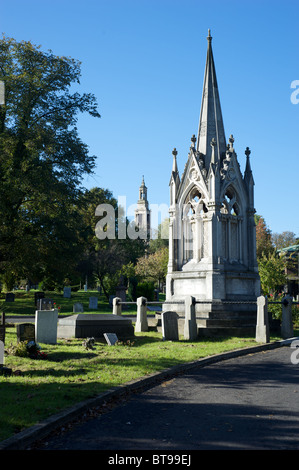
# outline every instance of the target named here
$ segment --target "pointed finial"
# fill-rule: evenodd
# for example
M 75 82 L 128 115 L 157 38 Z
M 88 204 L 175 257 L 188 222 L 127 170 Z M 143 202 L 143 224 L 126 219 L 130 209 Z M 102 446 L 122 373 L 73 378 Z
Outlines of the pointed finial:
M 208 34 L 207 39 L 210 43 L 212 39 L 211 33 L 211 31 L 209 28 L 208 30 Z
M 231 133 L 229 140 L 230 151 L 231 151 L 235 150 L 233 149 L 234 139 L 232 134 Z
M 191 138 L 192 146 L 194 149 L 196 141 L 196 136 L 193 134 Z
M 175 147 L 172 152 L 172 153 L 176 158 L 176 156 L 178 153 Z
M 247 157 L 248 159 L 251 153 L 250 149 L 248 148 L 250 147 L 246 147 L 245 154 Z

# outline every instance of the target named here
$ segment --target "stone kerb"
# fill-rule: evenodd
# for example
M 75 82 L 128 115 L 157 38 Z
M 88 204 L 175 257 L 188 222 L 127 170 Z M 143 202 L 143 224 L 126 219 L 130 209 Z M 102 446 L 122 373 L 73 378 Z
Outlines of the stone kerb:
M 147 299 L 144 297 L 139 297 L 137 300 L 137 316 L 135 326 L 135 332 L 137 332 L 148 331 L 147 310 Z

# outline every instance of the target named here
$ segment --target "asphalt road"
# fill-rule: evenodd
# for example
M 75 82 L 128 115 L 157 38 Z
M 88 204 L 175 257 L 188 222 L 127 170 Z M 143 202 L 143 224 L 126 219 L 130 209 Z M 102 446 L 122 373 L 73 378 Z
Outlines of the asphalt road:
M 125 450 L 165 452 L 203 450 L 299 450 L 299 364 L 292 363 L 291 355 L 294 350 L 288 346 L 279 348 L 223 361 L 200 368 L 194 369 L 141 393 L 131 396 L 128 401 L 123 401 L 113 406 L 110 410 L 79 422 L 68 429 L 50 436 L 38 446 L 40 450 Z

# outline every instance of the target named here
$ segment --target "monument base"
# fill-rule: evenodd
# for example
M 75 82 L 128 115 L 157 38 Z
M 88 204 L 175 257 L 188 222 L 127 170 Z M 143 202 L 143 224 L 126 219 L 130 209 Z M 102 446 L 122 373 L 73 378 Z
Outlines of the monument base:
M 239 264 L 225 269 L 198 271 L 185 268 L 184 271 L 171 272 L 167 276 L 167 291 L 166 300 L 163 306 L 163 311 L 175 311 L 179 316 L 180 333 L 183 331 L 185 312 L 185 298 L 190 295 L 196 299 L 195 307 L 196 321 L 198 328 L 198 336 L 217 335 L 248 335 L 255 334 L 257 315 L 257 298 L 260 294 L 260 282 L 258 273 L 247 270 Z
M 58 332 L 57 334 L 59 338 L 82 338 L 93 337 L 97 340 L 101 340 L 105 341 L 104 337 L 104 333 L 115 333 L 120 341 L 126 340 L 134 337 L 134 328 L 132 324 L 132 320 L 124 317 L 111 314 L 77 314 L 58 320 Z

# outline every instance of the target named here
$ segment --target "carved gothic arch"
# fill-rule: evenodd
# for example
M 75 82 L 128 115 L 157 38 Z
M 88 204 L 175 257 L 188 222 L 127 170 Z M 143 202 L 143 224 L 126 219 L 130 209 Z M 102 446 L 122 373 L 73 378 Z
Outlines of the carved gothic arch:
M 233 184 L 228 184 L 224 189 L 222 193 L 221 202 L 222 206 L 221 209 L 221 213 L 234 216 L 242 216 L 244 212 L 243 207 L 241 202 L 242 200 L 240 196 L 239 197 L 239 192 Z

